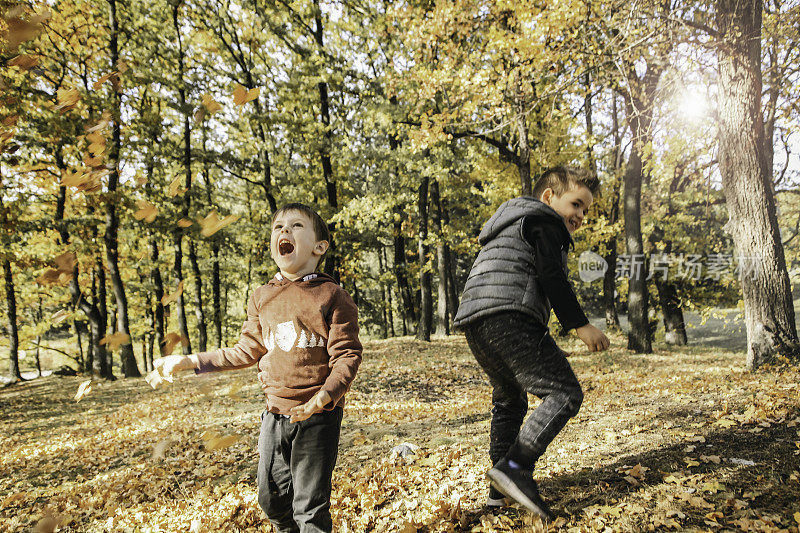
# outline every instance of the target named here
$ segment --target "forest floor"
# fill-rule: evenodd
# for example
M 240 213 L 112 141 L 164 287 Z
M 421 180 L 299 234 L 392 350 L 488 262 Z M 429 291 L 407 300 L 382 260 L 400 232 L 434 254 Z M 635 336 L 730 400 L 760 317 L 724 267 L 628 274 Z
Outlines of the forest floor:
M 800 520 L 800 370 L 786 366 L 750 374 L 744 370 L 744 354 L 712 346 L 670 347 L 657 343 L 654 355 L 636 355 L 626 351 L 623 336 L 615 335 L 610 351 L 589 355 L 575 336 L 559 339 L 586 390 L 583 408 L 551 445 L 535 471 L 543 494 L 558 516 L 550 531 L 798 531 Z M 153 391 L 142 378 L 94 383 L 79 403 L 73 397 L 86 378 L 50 376 L 0 390 L 0 531 L 28 531 L 38 524 L 46 532 L 57 522 L 60 531 L 270 531 L 256 501 L 257 433 L 263 402 L 252 368 L 220 374 L 181 377 L 173 384 Z M 424 343 L 408 338 L 366 342 L 363 365 L 347 400 L 332 505 L 336 531 L 542 531 L 539 520 L 516 506 L 493 511 L 485 508 L 490 389 L 460 335 Z M 417 454 L 404 458 L 390 452 L 404 441 L 420 446 Z

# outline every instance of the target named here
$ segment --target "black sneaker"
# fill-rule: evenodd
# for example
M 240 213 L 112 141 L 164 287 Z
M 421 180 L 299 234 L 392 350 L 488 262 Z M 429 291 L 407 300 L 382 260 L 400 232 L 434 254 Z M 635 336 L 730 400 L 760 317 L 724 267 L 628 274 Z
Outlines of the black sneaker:
M 555 517 L 545 502 L 540 497 L 537 484 L 533 479 L 531 471 L 511 468 L 504 458 L 488 471 L 487 476 L 493 486 L 503 494 L 520 504 L 527 509 L 538 514 L 544 521 L 553 521 Z
M 503 507 L 507 505 L 506 498 L 503 494 L 493 486 L 490 486 L 489 493 L 486 503 L 486 506 L 492 508 L 498 508 Z

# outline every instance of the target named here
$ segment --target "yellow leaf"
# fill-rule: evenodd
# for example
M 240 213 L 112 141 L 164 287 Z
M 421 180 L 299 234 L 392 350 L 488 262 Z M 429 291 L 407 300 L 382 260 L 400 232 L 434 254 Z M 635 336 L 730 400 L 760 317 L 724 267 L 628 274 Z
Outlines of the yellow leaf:
M 795 520 L 799 525 L 800 523 L 800 511 L 796 512 L 795 512 L 793 516 Z
M 91 144 L 99 144 L 106 145 L 106 140 L 104 136 L 97 132 L 92 132 L 86 135 L 86 140 Z
M 131 343 L 129 335 L 119 331 L 113 334 L 104 336 L 100 341 L 100 345 L 106 344 L 112 351 L 118 349 L 122 345 L 126 345 Z
M 240 436 L 236 434 L 226 435 L 227 436 L 215 437 L 211 438 L 205 441 L 205 447 L 208 451 L 222 449 L 229 447 L 234 444 L 239 440 Z
M 245 104 L 247 100 L 246 100 L 248 92 L 246 88 L 239 84 L 237 84 L 233 92 L 233 97 L 234 103 L 241 106 Z
M 203 105 L 209 115 L 213 114 L 218 111 L 222 108 L 221 104 L 213 99 L 211 95 L 206 93 L 202 95 L 202 99 Z
M 234 399 L 239 399 L 239 394 L 238 394 L 241 390 L 242 386 L 240 384 L 234 383 L 229 386 L 229 388 L 227 394 L 230 397 Z
M 74 399 L 78 402 L 85 396 L 89 394 L 92 390 L 91 386 L 92 380 L 87 380 L 80 384 Z
M 190 221 L 192 220 L 185 218 L 181 218 L 183 219 L 178 220 L 177 225 L 182 228 L 186 228 L 192 226 L 194 221 Z
M 181 182 L 183 176 L 178 175 L 170 184 L 168 190 L 168 196 L 173 197 L 185 193 L 188 189 L 184 188 L 180 188 Z
M 207 112 L 205 108 L 204 107 L 200 107 L 195 111 L 194 116 L 194 120 L 195 124 L 200 124 L 203 120 L 205 117 Z
M 238 215 L 229 215 L 221 219 L 219 217 L 216 211 L 214 210 L 204 218 L 198 218 L 198 222 L 202 228 L 201 235 L 205 237 L 209 237 L 226 226 L 234 222 L 238 219 Z
M 256 87 L 251 89 L 247 91 L 247 93 L 245 97 L 245 103 L 252 101 L 258 98 L 258 97 L 260 93 L 260 88 Z
M 184 282 L 185 281 L 181 280 L 173 293 L 162 297 L 161 302 L 164 306 L 168 305 L 171 303 L 176 302 L 181 295 L 184 289 Z
M 154 205 L 149 202 L 144 200 L 139 200 L 141 201 L 137 201 L 137 206 L 138 210 L 134 214 L 134 218 L 138 220 L 143 220 L 148 223 L 153 222 L 157 216 L 158 210 Z
M 54 269 L 46 269 L 41 275 L 36 278 L 36 282 L 41 285 L 50 285 L 55 284 L 60 282 L 61 271 Z

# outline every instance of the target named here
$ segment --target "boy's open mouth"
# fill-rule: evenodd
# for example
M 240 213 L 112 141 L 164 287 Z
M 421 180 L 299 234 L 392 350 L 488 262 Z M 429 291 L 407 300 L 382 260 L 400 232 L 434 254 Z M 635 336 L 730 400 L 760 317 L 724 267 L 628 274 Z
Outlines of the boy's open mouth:
M 279 254 L 283 256 L 292 253 L 294 250 L 294 244 L 287 240 L 279 240 L 278 246 Z

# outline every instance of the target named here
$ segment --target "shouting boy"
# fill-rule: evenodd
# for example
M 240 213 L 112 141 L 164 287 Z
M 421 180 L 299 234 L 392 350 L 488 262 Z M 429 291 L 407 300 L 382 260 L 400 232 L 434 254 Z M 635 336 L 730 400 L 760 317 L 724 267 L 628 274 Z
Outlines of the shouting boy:
M 329 276 L 314 272 L 329 247 L 328 226 L 315 211 L 302 204 L 288 204 L 273 215 L 270 245 L 271 255 L 280 270 L 275 277 L 252 293 L 240 337 L 235 346 L 186 356 L 174 355 L 155 361 L 155 367 L 166 377 L 179 370 L 193 369 L 198 373 L 243 368 L 257 363 L 259 380 L 266 397 L 266 409 L 262 414 L 259 441 L 258 485 L 259 503 L 276 530 L 280 532 L 331 532 L 330 503 L 333 471 L 337 457 L 345 393 L 349 389 L 361 361 L 362 346 L 358 337 L 357 309 L 351 297 Z
M 491 484 L 487 505 L 496 507 L 504 504 L 505 495 L 547 520 L 553 520 L 553 514 L 540 496 L 533 475 L 535 463 L 569 419 L 577 413 L 583 399 L 582 389 L 563 351 L 557 346 L 548 329 L 551 305 L 564 330 L 573 329 L 591 351 L 606 350 L 610 344 L 608 338 L 587 320 L 567 276 L 567 250 L 573 243 L 571 236 L 581 225 L 599 187 L 598 179 L 579 169 L 557 166 L 545 172 L 536 182 L 532 197 L 515 198 L 503 203 L 482 229 L 479 238 L 482 248 L 470 271 L 454 323 L 463 330 L 471 350 L 493 386 L 489 453 L 493 466 L 487 474 Z M 523 423 L 528 407 L 527 392 L 540 397 L 542 402 Z

